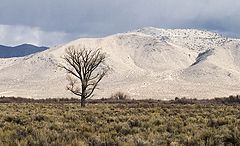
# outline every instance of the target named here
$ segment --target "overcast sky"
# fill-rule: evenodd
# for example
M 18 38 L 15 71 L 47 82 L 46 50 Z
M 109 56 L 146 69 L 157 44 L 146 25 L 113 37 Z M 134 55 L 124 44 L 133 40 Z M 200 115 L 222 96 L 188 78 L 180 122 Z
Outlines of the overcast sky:
M 13 46 L 23 43 L 31 43 L 36 45 L 40 45 L 52 46 L 64 43 L 82 37 L 98 37 L 116 33 L 119 32 L 123 32 L 143 27 L 152 26 L 162 28 L 195 28 L 221 32 L 230 36 L 240 37 L 240 0 L 0 0 L 0 44 Z

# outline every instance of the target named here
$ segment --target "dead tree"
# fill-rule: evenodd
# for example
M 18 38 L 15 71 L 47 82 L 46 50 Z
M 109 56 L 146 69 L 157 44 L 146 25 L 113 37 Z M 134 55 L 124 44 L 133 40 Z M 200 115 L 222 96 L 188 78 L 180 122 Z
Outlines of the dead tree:
M 67 90 L 71 91 L 74 94 L 81 97 L 81 106 L 85 107 L 86 99 L 90 97 L 91 97 L 98 84 L 103 78 L 106 74 L 109 69 L 109 67 L 105 64 L 106 54 L 101 52 L 101 49 L 91 50 L 89 50 L 85 48 L 78 48 L 70 47 L 65 50 L 66 53 L 63 58 L 65 61 L 65 65 L 61 65 L 60 67 L 66 70 L 69 75 L 68 75 L 67 79 L 69 80 L 69 84 L 67 86 Z

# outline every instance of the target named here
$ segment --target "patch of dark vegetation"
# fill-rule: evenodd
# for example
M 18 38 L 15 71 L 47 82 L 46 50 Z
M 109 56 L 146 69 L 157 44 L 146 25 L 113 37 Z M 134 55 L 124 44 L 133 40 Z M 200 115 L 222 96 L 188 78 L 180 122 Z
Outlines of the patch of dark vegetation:
M 40 99 L 25 98 L 21 97 L 7 97 L 4 96 L 0 97 L 0 103 L 45 103 L 54 104 L 57 103 L 55 104 L 63 103 L 61 104 L 74 103 L 80 103 L 80 100 L 76 98 L 56 98 Z
M 112 95 L 110 98 L 92 99 L 88 99 L 87 102 L 89 104 L 97 104 L 101 103 L 112 104 L 135 104 L 149 106 L 161 104 L 232 104 L 240 104 L 240 95 L 225 97 L 220 98 L 206 99 L 184 98 L 186 97 L 180 98 L 177 97 L 173 100 L 167 100 L 169 101 L 162 100 L 148 99 L 144 99 L 138 100 L 132 99 L 126 94 L 121 92 L 117 92 L 117 93 Z M 61 98 L 55 99 L 57 98 L 39 99 L 34 99 L 18 97 L 0 97 L 0 103 L 42 103 L 59 104 L 78 103 L 80 103 L 80 99 L 74 98 Z
M 171 103 L 182 104 L 240 104 L 240 95 L 235 95 L 237 96 L 230 95 L 232 96 L 219 98 L 207 99 L 188 99 L 184 97 L 185 98 L 180 98 L 176 97 L 175 100 L 170 101 Z

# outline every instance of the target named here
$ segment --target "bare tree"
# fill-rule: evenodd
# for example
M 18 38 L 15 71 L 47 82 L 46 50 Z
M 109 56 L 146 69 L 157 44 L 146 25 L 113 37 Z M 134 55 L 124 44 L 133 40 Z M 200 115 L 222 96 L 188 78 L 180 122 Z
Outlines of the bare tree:
M 73 46 L 68 48 L 65 51 L 66 53 L 63 58 L 65 61 L 66 65 L 60 65 L 60 67 L 66 70 L 69 75 L 68 75 L 67 79 L 69 80 L 69 84 L 67 86 L 67 90 L 71 91 L 74 94 L 81 97 L 81 106 L 85 106 L 86 99 L 92 96 L 92 95 L 98 84 L 103 78 L 106 74 L 109 69 L 109 67 L 105 64 L 106 54 L 101 52 L 101 49 L 91 50 L 84 48 L 75 49 Z

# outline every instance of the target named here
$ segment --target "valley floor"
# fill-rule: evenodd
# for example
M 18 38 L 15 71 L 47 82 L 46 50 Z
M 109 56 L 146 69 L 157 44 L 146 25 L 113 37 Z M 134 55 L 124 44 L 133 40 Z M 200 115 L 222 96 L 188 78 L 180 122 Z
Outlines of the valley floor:
M 80 105 L 75 103 L 69 104 L 23 103 L 0 103 L 0 145 L 50 145 L 63 146 L 68 145 L 115 146 L 113 145 L 128 146 L 181 145 L 240 145 L 240 105 L 208 104 L 188 104 L 184 105 L 178 104 L 156 104 L 146 103 L 138 104 L 134 103 L 130 104 L 111 104 L 107 103 L 89 104 L 83 109 Z

